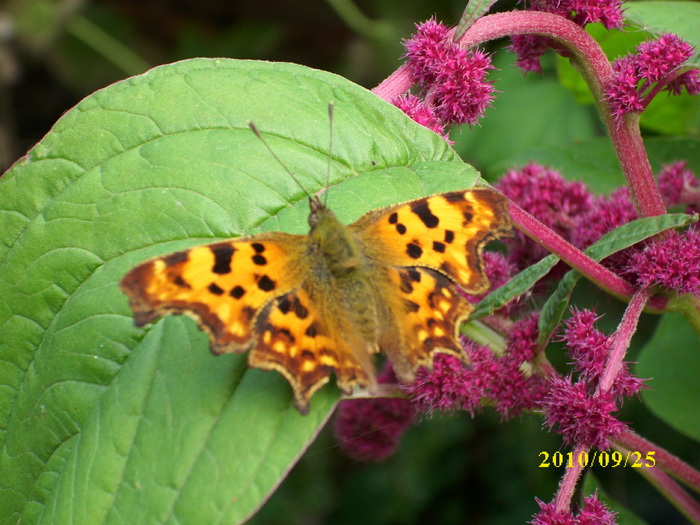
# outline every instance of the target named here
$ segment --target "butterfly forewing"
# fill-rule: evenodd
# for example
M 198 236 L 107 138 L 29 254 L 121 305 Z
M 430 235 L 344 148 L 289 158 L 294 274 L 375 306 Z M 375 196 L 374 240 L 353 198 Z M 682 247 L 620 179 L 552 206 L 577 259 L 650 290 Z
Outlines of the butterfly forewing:
M 138 325 L 143 325 L 163 315 L 170 313 L 191 315 L 211 334 L 212 349 L 215 353 L 244 351 L 249 348 L 254 338 L 253 321 L 262 307 L 273 299 L 300 287 L 305 274 L 302 267 L 289 266 L 289 261 L 299 261 L 308 243 L 308 237 L 278 233 L 271 233 L 197 247 L 150 260 L 132 269 L 122 280 L 121 288 L 128 297 Z
M 506 211 L 506 199 L 496 191 L 487 188 L 450 192 L 432 196 L 370 212 L 351 226 L 366 247 L 368 256 L 389 266 L 406 267 L 420 266 L 434 269 L 449 277 L 468 293 L 480 293 L 488 289 L 488 282 L 482 266 L 481 253 L 483 247 L 488 241 L 504 235 L 510 228 L 510 221 Z

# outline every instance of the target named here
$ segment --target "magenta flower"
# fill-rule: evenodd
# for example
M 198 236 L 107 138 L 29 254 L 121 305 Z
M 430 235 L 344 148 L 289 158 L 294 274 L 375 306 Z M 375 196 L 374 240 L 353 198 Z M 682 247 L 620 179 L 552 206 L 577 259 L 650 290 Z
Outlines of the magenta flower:
M 461 410 L 467 411 L 472 415 L 481 409 L 483 400 L 490 401 L 506 420 L 536 408 L 545 395 L 546 381 L 542 376 L 535 374 L 528 375 L 520 369 L 522 364 L 534 358 L 537 348 L 537 316 L 529 316 L 515 324 L 509 337 L 508 347 L 503 356 L 498 357 L 488 347 L 478 345 L 463 337 L 463 343 L 471 364 L 466 366 L 454 356 L 439 354 L 435 357 L 433 370 L 419 369 L 415 383 L 403 387 L 418 410 L 423 412 Z
M 391 102 L 413 120 L 423 126 L 442 136 L 449 141 L 448 137 L 445 134 L 445 127 L 438 118 L 433 107 L 428 105 L 418 97 L 412 94 L 409 94 L 394 98 Z
M 660 89 L 679 95 L 683 86 L 691 94 L 700 93 L 700 84 L 697 70 L 681 71 L 681 67 L 693 54 L 693 47 L 674 34 L 665 34 L 655 40 L 641 43 L 637 46 L 636 53 L 620 58 L 613 63 L 615 77 L 606 88 L 606 96 L 613 115 L 618 119 L 629 113 L 641 113 Z
M 689 212 L 696 210 L 700 207 L 700 181 L 686 166 L 686 162 L 677 162 L 663 168 L 658 178 L 659 189 L 663 197 L 665 205 L 669 207 L 681 205 L 691 205 Z
M 485 396 L 487 387 L 484 375 L 479 377 L 479 371 L 488 366 L 489 356 L 483 357 L 485 351 L 492 356 L 491 351 L 486 347 L 474 347 L 470 353 L 480 361 L 476 366 L 468 367 L 457 358 L 451 355 L 439 354 L 435 356 L 432 371 L 421 368 L 418 372 L 414 383 L 403 387 L 409 396 L 415 408 L 420 412 L 431 413 L 435 411 L 444 411 L 465 410 L 473 416 L 475 412 L 481 409 L 481 399 Z M 480 360 L 477 356 L 482 356 Z
M 454 124 L 475 124 L 483 115 L 486 108 L 490 106 L 493 96 L 494 86 L 485 80 L 487 71 L 492 68 L 490 57 L 481 51 L 466 51 L 452 41 L 447 28 L 433 19 L 417 26 L 416 35 L 403 42 L 406 49 L 407 66 L 415 83 L 425 88 L 425 102 L 432 106 L 434 112 L 443 125 Z
M 571 241 L 579 227 L 577 217 L 589 211 L 593 202 L 593 197 L 582 183 L 567 181 L 557 171 L 532 163 L 519 170 L 510 170 L 495 186 L 526 211 L 567 240 Z M 509 259 L 522 269 L 544 257 L 548 252 L 518 231 L 515 240 L 506 242 L 509 246 Z
M 603 235 L 622 225 L 638 218 L 637 212 L 631 199 L 628 187 L 624 186 L 612 192 L 609 197 L 599 196 L 594 198 L 589 209 L 576 218 L 576 226 L 573 231 L 571 242 L 578 247 L 584 249 L 598 241 Z
M 539 504 L 540 510 L 529 523 L 533 525 L 576 525 L 576 519 L 572 513 L 568 511 L 557 511 L 554 503 L 546 503 L 536 498 L 536 502 Z
M 607 506 L 598 499 L 597 493 L 595 493 L 588 497 L 584 498 L 584 503 L 577 517 L 576 525 L 615 525 L 617 522 L 616 517 L 617 513 L 609 510 Z
M 562 435 L 564 442 L 571 446 L 576 445 L 588 448 L 597 448 L 606 451 L 609 447 L 609 440 L 617 438 L 628 427 L 617 420 L 613 413 L 618 410 L 614 395 L 611 391 L 597 393 L 593 395 L 589 393 L 589 384 L 583 380 L 572 384 L 571 378 L 556 377 L 551 379 L 551 387 L 542 404 L 545 415 L 545 424 L 551 431 L 556 427 L 558 433 Z
M 582 507 L 576 516 L 572 513 L 568 511 L 557 511 L 554 503 L 545 503 L 536 498 L 540 510 L 530 523 L 534 525 L 615 525 L 617 522 L 615 516 L 618 514 L 609 510 L 598 498 L 597 493 L 588 497 L 584 498 L 584 502 Z
M 645 248 L 633 254 L 630 258 L 628 272 L 636 275 L 637 284 L 642 287 L 660 285 L 681 295 L 688 293 L 700 294 L 700 232 L 696 227 L 692 226 L 683 232 L 673 231 L 664 236 L 649 241 Z
M 334 423 L 334 434 L 344 452 L 349 456 L 360 461 L 380 461 L 388 457 L 395 451 L 404 432 L 411 425 L 415 418 L 415 410 L 407 399 L 399 398 L 378 398 L 374 399 L 354 399 L 341 402 L 336 412 Z M 392 370 L 389 369 L 378 378 L 379 383 L 395 383 L 397 380 Z
M 565 342 L 575 370 L 579 375 L 579 380 L 591 385 L 590 391 L 598 385 L 606 365 L 612 339 L 596 328 L 595 323 L 599 318 L 593 311 L 585 309 L 572 309 L 572 316 L 564 322 L 565 326 L 563 335 L 560 340 Z M 611 392 L 620 398 L 628 397 L 639 392 L 643 386 L 642 381 L 631 374 L 626 363 L 623 363 L 611 388 Z

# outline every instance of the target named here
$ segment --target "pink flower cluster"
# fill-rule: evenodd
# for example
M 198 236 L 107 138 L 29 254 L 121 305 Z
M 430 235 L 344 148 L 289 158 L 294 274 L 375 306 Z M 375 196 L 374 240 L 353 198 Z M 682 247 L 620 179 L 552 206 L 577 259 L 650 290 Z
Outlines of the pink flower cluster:
M 404 42 L 406 51 L 407 65 L 414 82 L 423 88 L 423 99 L 413 95 L 403 95 L 391 101 L 415 120 L 440 133 L 444 132 L 445 126 L 452 124 L 475 124 L 483 115 L 486 108 L 492 103 L 494 86 L 485 80 L 487 71 L 492 68 L 490 57 L 481 51 L 467 51 L 451 41 L 451 33 L 446 26 L 432 19 L 417 26 L 416 34 Z
M 545 415 L 545 424 L 550 430 L 557 428 L 567 444 L 589 448 L 608 449 L 609 440 L 613 439 L 626 429 L 626 425 L 618 421 L 612 413 L 618 410 L 616 399 L 621 399 L 637 393 L 643 386 L 641 381 L 630 374 L 625 363 L 621 366 L 616 378 L 609 390 L 600 390 L 600 380 L 606 365 L 612 339 L 595 328 L 597 318 L 594 312 L 587 310 L 573 310 L 572 316 L 566 321 L 562 339 L 565 343 L 573 360 L 572 364 L 578 375 L 576 382 L 570 377 L 555 377 L 551 379 L 551 386 L 542 404 Z
M 415 418 L 415 409 L 407 399 L 401 398 L 377 398 L 375 399 L 359 399 L 343 401 L 339 406 L 334 421 L 334 431 L 336 439 L 346 454 L 359 461 L 380 461 L 393 454 L 399 443 L 401 437 L 405 431 L 413 422 Z M 397 383 L 397 378 L 390 368 L 377 378 L 379 383 Z
M 697 227 L 692 226 L 683 232 L 671 231 L 665 237 L 650 240 L 643 249 L 636 252 L 630 257 L 628 271 L 636 276 L 636 284 L 641 287 L 647 287 L 659 285 L 680 295 L 689 293 L 700 294 L 700 232 Z
M 630 54 L 613 62 L 615 75 L 612 81 L 606 88 L 606 96 L 612 113 L 617 120 L 627 114 L 642 112 L 661 89 L 676 94 L 680 94 L 684 86 L 689 94 L 700 94 L 700 72 L 696 69 L 684 70 L 683 65 L 693 54 L 693 47 L 674 34 L 665 34 L 655 40 L 641 43 L 634 54 Z
M 574 516 L 573 513 L 566 511 L 561 512 L 556 510 L 554 503 L 544 503 L 538 499 L 537 502 L 540 508 L 540 512 L 536 515 L 530 523 L 533 525 L 615 525 L 617 522 L 615 517 L 617 513 L 609 510 L 598 498 L 597 493 L 585 498 L 584 502 L 578 514 Z
M 508 345 L 503 356 L 498 357 L 488 347 L 475 344 L 464 337 L 462 342 L 471 363 L 468 368 L 456 357 L 442 354 L 435 357 L 433 370 L 420 369 L 414 384 L 404 385 L 405 390 L 417 409 L 422 412 L 461 410 L 468 411 L 472 416 L 483 408 L 483 402 L 492 404 L 504 419 L 510 419 L 538 406 L 546 391 L 546 382 L 542 376 L 523 372 L 520 367 L 534 358 L 537 346 L 537 315 L 526 317 L 514 325 L 508 339 Z

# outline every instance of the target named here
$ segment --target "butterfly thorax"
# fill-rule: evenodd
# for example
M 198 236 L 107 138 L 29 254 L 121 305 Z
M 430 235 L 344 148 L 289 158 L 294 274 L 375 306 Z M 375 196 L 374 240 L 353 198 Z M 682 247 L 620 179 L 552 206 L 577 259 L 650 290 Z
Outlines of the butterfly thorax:
M 328 318 L 342 327 L 338 331 L 343 334 L 365 371 L 371 376 L 372 365 L 368 355 L 378 350 L 379 331 L 378 322 L 379 307 L 375 287 L 372 283 L 372 267 L 364 255 L 353 232 L 336 218 L 333 212 L 316 199 L 312 199 L 309 221 L 311 228 L 309 235 L 312 247 L 316 252 L 312 266 L 312 278 L 306 281 L 304 286 L 311 297 L 323 304 L 322 309 L 329 312 Z
M 311 227 L 309 236 L 314 246 L 318 251 L 328 269 L 329 273 L 336 279 L 347 277 L 358 271 L 361 262 L 359 249 L 355 240 L 349 229 L 337 219 L 332 211 L 315 198 L 311 200 L 311 213 L 308 221 Z

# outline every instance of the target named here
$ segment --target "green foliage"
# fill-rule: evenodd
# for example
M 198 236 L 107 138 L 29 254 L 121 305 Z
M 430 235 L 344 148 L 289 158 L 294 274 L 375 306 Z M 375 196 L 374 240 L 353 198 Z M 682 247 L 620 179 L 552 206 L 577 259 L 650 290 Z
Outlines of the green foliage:
M 305 231 L 308 206 L 304 193 L 246 126 L 254 120 L 273 148 L 311 194 L 324 189 L 328 163 L 328 102 L 336 103 L 329 203 L 348 222 L 376 206 L 472 185 L 477 173 L 462 163 L 441 138 L 415 124 L 396 109 L 340 77 L 298 66 L 248 61 L 198 59 L 164 66 L 93 94 L 67 113 L 46 137 L 0 180 L 0 208 L 4 227 L 0 264 L 1 415 L 0 426 L 0 515 L 3 523 L 176 522 L 238 522 L 258 508 L 323 425 L 337 399 L 337 389 L 329 388 L 313 397 L 312 413 L 305 418 L 293 411 L 289 386 L 278 374 L 248 369 L 243 356 L 211 357 L 205 336 L 186 318 L 168 318 L 145 330 L 136 329 L 117 282 L 131 266 L 151 256 L 263 229 Z

